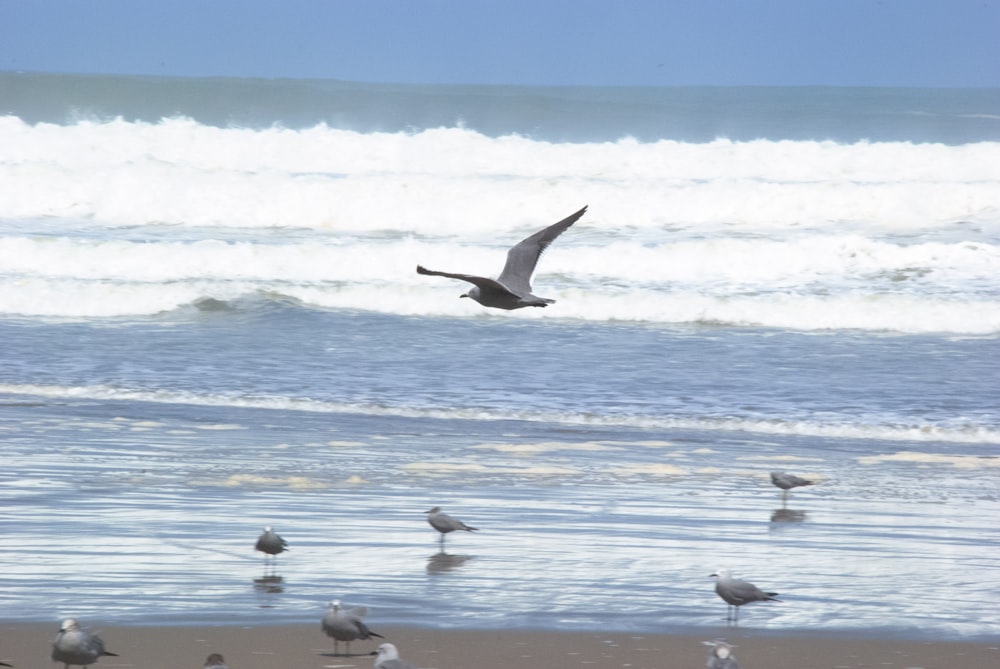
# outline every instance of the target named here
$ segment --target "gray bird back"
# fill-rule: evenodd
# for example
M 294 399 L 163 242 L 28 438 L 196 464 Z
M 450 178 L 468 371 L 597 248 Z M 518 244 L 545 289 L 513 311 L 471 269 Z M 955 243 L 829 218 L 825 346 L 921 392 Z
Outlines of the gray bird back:
M 365 640 L 377 635 L 366 626 L 362 620 L 363 615 L 368 612 L 364 609 L 330 609 L 322 620 L 322 628 L 327 635 L 339 641 Z

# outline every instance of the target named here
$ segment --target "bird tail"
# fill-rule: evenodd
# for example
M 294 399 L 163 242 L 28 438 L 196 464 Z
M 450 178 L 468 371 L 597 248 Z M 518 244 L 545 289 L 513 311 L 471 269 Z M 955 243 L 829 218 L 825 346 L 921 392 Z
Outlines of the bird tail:
M 377 633 L 371 630 L 361 621 L 357 621 L 357 627 L 359 632 L 362 639 L 367 639 L 372 637 L 385 638 L 384 636 Z
M 783 600 L 777 599 L 779 593 L 777 593 L 765 592 L 765 593 L 768 597 L 766 601 L 776 601 L 780 602 Z
M 479 531 L 479 528 L 477 528 L 465 525 L 462 529 L 466 530 L 467 531 Z

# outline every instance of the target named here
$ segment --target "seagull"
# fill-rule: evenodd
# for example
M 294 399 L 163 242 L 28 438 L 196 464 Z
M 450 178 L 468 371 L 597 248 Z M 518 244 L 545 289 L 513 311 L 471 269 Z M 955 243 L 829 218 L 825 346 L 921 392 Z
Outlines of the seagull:
M 716 592 L 729 606 L 727 610 L 727 620 L 738 621 L 738 607 L 750 602 L 759 601 L 782 601 L 776 599 L 778 593 L 764 592 L 754 585 L 746 581 L 733 578 L 728 569 L 721 569 L 709 576 L 718 578 L 715 588 Z
M 707 665 L 708 669 L 741 669 L 738 663 L 732 653 L 733 646 L 721 640 L 701 642 L 704 644 L 712 647 L 708 659 Z
M 814 481 L 804 479 L 795 475 L 777 471 L 774 471 L 770 473 L 772 483 L 783 490 L 783 497 L 787 497 L 788 491 L 793 488 L 803 486 L 814 485 Z
M 472 527 L 467 525 L 461 521 L 442 512 L 440 507 L 436 506 L 427 512 L 429 524 L 440 533 L 440 541 L 443 548 L 446 534 L 456 530 L 470 531 L 478 531 L 478 528 Z
M 433 271 L 418 265 L 416 270 L 419 274 L 439 276 L 462 280 L 474 284 L 470 290 L 459 297 L 469 297 L 484 306 L 509 310 L 531 306 L 536 307 L 545 307 L 556 300 L 533 295 L 530 281 L 540 256 L 555 239 L 578 220 L 587 210 L 586 206 L 574 214 L 528 237 L 509 249 L 505 266 L 496 280 L 474 275 Z
M 361 619 L 367 614 L 367 609 L 363 607 L 348 609 L 342 609 L 340 600 L 332 600 L 328 611 L 323 618 L 321 624 L 323 631 L 329 636 L 333 638 L 335 643 L 334 654 L 338 654 L 338 641 L 345 641 L 347 649 L 346 654 L 350 656 L 350 641 L 358 639 L 366 640 L 374 637 L 384 638 L 383 636 L 370 630 Z
M 204 669 L 229 669 L 222 655 L 217 653 L 213 653 L 208 656 L 204 664 Z
M 53 644 L 52 661 L 64 663 L 64 669 L 68 669 L 71 664 L 85 667 L 96 662 L 102 656 L 117 656 L 117 654 L 107 651 L 103 640 L 96 635 L 81 629 L 76 619 L 70 618 L 63 621 Z
M 275 567 L 277 555 L 287 550 L 287 542 L 280 536 L 274 532 L 272 526 L 266 526 L 255 544 L 255 550 L 265 553 L 265 571 L 269 563 L 272 569 Z
M 395 645 L 391 643 L 383 643 L 372 654 L 377 656 L 374 662 L 374 669 L 418 669 L 415 665 L 400 658 L 399 653 Z

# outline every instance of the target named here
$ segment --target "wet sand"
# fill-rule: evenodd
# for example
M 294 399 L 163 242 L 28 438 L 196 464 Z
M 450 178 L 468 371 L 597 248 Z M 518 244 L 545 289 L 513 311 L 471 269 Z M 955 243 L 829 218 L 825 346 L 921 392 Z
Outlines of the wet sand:
M 399 647 L 402 657 L 425 669 L 557 669 L 596 668 L 661 669 L 705 667 L 707 652 L 703 636 L 545 632 L 436 630 L 376 627 L 377 631 Z M 315 625 L 231 627 L 138 627 L 92 626 L 119 657 L 103 657 L 95 667 L 140 667 L 144 669 L 198 669 L 210 653 L 222 653 L 231 669 L 343 669 L 372 667 L 372 652 L 380 640 L 352 642 L 352 657 L 333 656 L 333 642 L 320 631 L 318 619 Z M 849 637 L 751 636 L 734 629 L 727 639 L 736 646 L 736 657 L 745 669 L 844 669 L 867 668 L 892 669 L 993 669 L 1000 665 L 1000 643 L 861 639 Z M 0 659 L 20 668 L 56 666 L 48 655 L 59 624 L 0 624 Z

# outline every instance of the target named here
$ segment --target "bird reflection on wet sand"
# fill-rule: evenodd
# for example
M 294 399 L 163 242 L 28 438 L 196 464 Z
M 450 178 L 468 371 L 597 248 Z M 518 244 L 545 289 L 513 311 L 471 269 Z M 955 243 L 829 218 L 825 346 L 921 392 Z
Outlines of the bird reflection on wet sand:
M 258 578 L 253 581 L 255 590 L 262 594 L 278 594 L 284 592 L 284 580 L 282 576 L 271 575 Z
M 435 574 L 449 572 L 463 565 L 467 561 L 473 558 L 473 556 L 448 554 L 443 551 L 429 557 L 426 568 L 427 574 Z
M 802 522 L 807 519 L 807 514 L 805 511 L 789 509 L 784 507 L 779 509 L 775 509 L 772 514 L 770 520 L 773 523 L 793 523 Z

